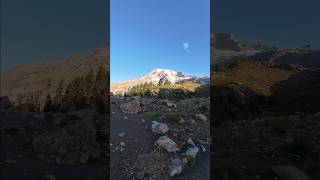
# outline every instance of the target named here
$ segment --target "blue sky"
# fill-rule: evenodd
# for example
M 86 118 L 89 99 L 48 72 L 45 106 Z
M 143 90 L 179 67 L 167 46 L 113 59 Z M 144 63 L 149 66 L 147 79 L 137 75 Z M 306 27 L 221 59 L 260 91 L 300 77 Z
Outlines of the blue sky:
M 192 0 L 111 0 L 110 36 L 111 50 L 111 82 L 126 80 L 142 75 L 155 68 L 165 68 L 188 73 L 195 75 L 209 75 L 210 67 L 210 8 L 210 0 L 204 0 L 198 1 Z

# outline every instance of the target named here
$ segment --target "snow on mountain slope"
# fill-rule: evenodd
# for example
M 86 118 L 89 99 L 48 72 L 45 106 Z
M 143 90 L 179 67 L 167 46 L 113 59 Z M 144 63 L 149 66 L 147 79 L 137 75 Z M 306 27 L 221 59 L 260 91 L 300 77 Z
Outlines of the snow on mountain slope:
M 151 71 L 145 75 L 131 80 L 120 82 L 116 82 L 118 83 L 111 84 L 110 90 L 114 93 L 118 93 L 126 91 L 131 87 L 141 84 L 146 83 L 150 83 L 158 84 L 161 78 L 165 78 L 171 83 L 177 83 L 184 80 L 191 80 L 195 82 L 201 83 L 205 83 L 209 82 L 209 78 L 207 77 L 199 77 L 175 71 L 168 69 L 164 69 L 158 68 Z
M 161 80 L 160 79 L 165 77 L 166 78 L 172 83 L 176 83 L 182 80 L 193 78 L 195 76 L 185 74 L 180 72 L 177 72 L 172 70 L 166 69 L 162 69 L 158 68 L 153 70 L 146 75 L 139 78 L 138 79 L 138 80 L 148 82 L 157 83 Z

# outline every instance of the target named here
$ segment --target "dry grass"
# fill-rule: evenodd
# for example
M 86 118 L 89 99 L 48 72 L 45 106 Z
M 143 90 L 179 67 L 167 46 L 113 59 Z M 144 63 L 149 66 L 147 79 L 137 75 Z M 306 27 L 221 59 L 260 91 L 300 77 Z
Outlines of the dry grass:
M 245 85 L 257 93 L 262 95 L 269 96 L 271 93 L 271 87 L 276 83 L 287 79 L 295 72 L 289 70 L 274 68 L 266 68 L 250 62 L 243 61 L 235 67 L 229 69 L 224 72 L 217 73 L 215 78 L 212 84 L 216 86 L 221 85 L 225 85 L 231 83 L 236 83 L 241 85 Z

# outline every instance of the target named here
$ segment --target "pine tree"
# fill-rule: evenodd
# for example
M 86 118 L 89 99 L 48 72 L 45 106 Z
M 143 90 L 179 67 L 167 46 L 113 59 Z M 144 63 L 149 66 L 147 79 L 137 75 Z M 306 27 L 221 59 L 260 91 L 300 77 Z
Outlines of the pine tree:
M 100 113 L 104 113 L 108 112 L 109 108 L 109 96 L 108 92 L 109 82 L 109 76 L 107 72 L 103 67 L 102 65 L 99 65 L 98 72 L 97 71 L 95 86 L 94 91 L 96 94 L 95 99 L 97 111 Z
M 91 71 L 86 75 L 85 80 L 85 89 L 86 93 L 85 102 L 86 106 L 90 106 L 92 104 L 92 100 L 94 96 L 94 74 L 92 68 Z
M 85 102 L 86 94 L 86 82 L 84 77 L 78 77 L 69 83 L 66 89 L 63 104 L 64 105 L 63 108 L 65 110 L 71 110 L 78 109 L 82 108 L 86 106 Z
M 63 80 L 61 80 L 58 85 L 57 89 L 56 90 L 54 101 L 55 102 L 53 102 L 56 107 L 58 108 L 62 105 L 63 101 L 64 92 L 63 83 L 64 85 Z
M 43 111 L 45 112 L 49 112 L 52 111 L 52 102 L 50 94 L 48 94 L 46 98 Z

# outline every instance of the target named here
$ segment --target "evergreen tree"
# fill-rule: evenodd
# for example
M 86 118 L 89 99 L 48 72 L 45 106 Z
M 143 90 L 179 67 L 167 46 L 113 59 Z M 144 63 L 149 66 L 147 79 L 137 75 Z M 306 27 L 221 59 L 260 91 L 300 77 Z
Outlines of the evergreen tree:
M 52 111 L 52 102 L 50 94 L 48 94 L 46 98 L 43 111 L 45 112 L 49 112 Z
M 109 84 L 109 75 L 108 75 L 106 70 L 104 69 L 102 65 L 99 65 L 98 71 L 97 73 L 95 85 L 95 89 L 94 89 L 96 94 L 95 98 L 95 102 L 97 110 L 100 113 L 107 113 L 109 109 L 109 96 L 108 92 Z
M 90 106 L 92 104 L 92 100 L 94 96 L 94 88 L 95 84 L 94 79 L 94 74 L 92 68 L 91 71 L 86 75 L 85 80 L 85 94 L 86 94 L 85 98 L 85 102 L 86 106 Z
M 59 83 L 55 93 L 55 97 L 53 102 L 56 107 L 58 108 L 62 105 L 63 101 L 64 92 L 63 81 L 62 79 Z
M 78 109 L 86 107 L 85 98 L 86 100 L 86 83 L 85 78 L 82 77 L 78 77 L 76 78 L 68 84 L 68 85 L 65 92 L 63 104 L 63 109 L 66 110 L 71 110 Z

